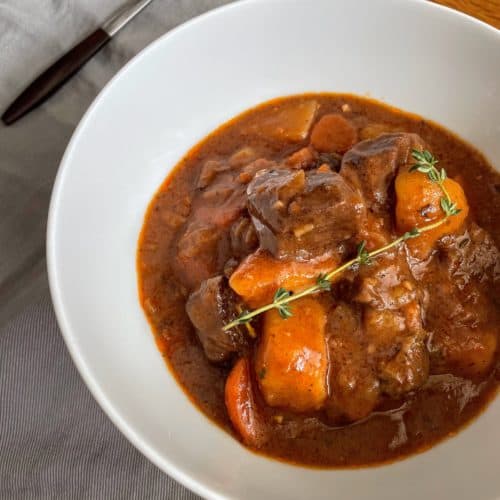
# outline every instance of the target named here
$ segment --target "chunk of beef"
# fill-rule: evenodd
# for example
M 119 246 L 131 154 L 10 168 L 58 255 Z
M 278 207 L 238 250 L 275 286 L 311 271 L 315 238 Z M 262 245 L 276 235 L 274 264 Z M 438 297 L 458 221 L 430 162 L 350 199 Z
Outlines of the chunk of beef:
M 245 217 L 247 199 L 246 184 L 251 181 L 256 173 L 264 169 L 275 167 L 277 163 L 263 158 L 259 158 L 241 167 L 216 160 L 209 160 L 204 164 L 198 182 L 200 192 L 190 206 L 190 215 L 178 238 L 174 269 L 178 279 L 191 290 L 197 287 L 203 280 L 222 273 L 229 258 L 236 255 L 244 256 L 254 249 L 256 240 L 254 228 L 247 224 L 240 225 L 241 217 Z M 244 164 L 242 156 L 249 158 L 253 151 L 240 150 L 237 155 Z
M 363 305 L 363 325 L 367 349 L 375 361 L 376 372 L 379 379 L 382 392 L 394 397 L 398 397 L 421 386 L 427 380 L 429 367 L 428 355 L 425 343 L 427 334 L 423 327 L 421 306 L 425 296 L 411 274 L 403 250 L 395 249 L 376 259 L 372 265 L 362 267 L 357 279 L 359 288 L 353 300 Z
M 303 260 L 329 253 L 341 256 L 352 249 L 365 217 L 365 207 L 359 195 L 339 174 L 330 171 L 326 172 L 281 169 L 260 172 L 248 186 L 248 207 L 258 234 L 261 248 L 269 251 L 277 258 L 294 258 Z
M 233 255 L 239 258 L 245 257 L 258 248 L 258 237 L 254 226 L 248 216 L 243 216 L 232 224 L 230 231 L 230 235 L 231 247 Z
M 500 333 L 500 314 L 490 298 L 475 285 L 469 284 L 466 292 L 460 290 L 457 284 L 444 272 L 435 267 L 432 271 L 432 277 L 429 281 L 429 304 L 426 315 L 426 327 L 433 333 L 428 342 L 431 359 L 431 372 L 436 374 L 449 373 L 459 376 L 472 378 L 483 375 L 489 371 L 493 366 Z
M 367 140 L 358 143 L 344 155 L 340 172 L 353 186 L 361 191 L 368 203 L 369 208 L 376 213 L 381 213 L 387 210 L 387 201 L 389 197 L 389 188 L 399 168 L 407 166 L 411 161 L 411 152 L 412 148 L 421 149 L 425 146 L 419 135 L 408 133 L 393 133 L 391 134 L 383 134 L 375 139 Z
M 427 308 L 426 323 L 427 327 L 432 333 L 429 343 L 432 373 L 451 373 L 459 376 L 472 378 L 483 375 L 491 369 L 494 363 L 500 332 L 500 311 L 499 307 L 500 265 L 499 253 L 491 237 L 477 225 L 471 224 L 463 235 L 446 237 L 441 240 L 438 254 L 430 264 L 422 279 L 427 284 L 429 293 L 429 304 Z
M 449 275 L 454 281 L 460 290 L 464 290 L 472 282 L 492 285 L 497 295 L 500 282 L 500 253 L 490 235 L 475 223 L 471 223 L 464 233 L 459 236 L 453 235 L 443 238 L 440 250 L 445 259 L 445 263 Z M 499 296 L 495 297 L 500 300 Z
M 330 312 L 327 324 L 329 357 L 330 361 L 329 378 L 330 393 L 326 405 L 327 416 L 335 423 L 340 423 L 345 419 L 352 421 L 359 420 L 369 415 L 380 401 L 380 384 L 374 366 L 373 360 L 367 351 L 362 325 L 360 308 L 346 303 L 340 302 L 337 307 Z
M 327 414 L 334 420 L 340 416 L 353 420 L 364 418 L 377 406 L 383 395 L 397 398 L 422 386 L 428 378 L 429 361 L 426 343 L 427 334 L 423 327 L 421 305 L 424 301 L 424 294 L 412 276 L 402 249 L 394 249 L 377 258 L 368 266 L 362 266 L 356 274 L 346 276 L 345 282 L 337 284 L 343 297 L 351 300 L 349 304 L 341 302 L 330 315 L 328 323 L 330 358 L 330 387 L 331 393 L 327 406 Z
M 195 219 L 187 227 L 185 231 L 180 238 L 177 245 L 177 252 L 174 263 L 174 269 L 180 282 L 189 289 L 195 288 L 204 280 L 216 274 L 223 269 L 224 265 L 230 256 L 230 245 L 229 234 L 225 229 L 213 224 L 205 223 Z
M 227 331 L 223 330 L 224 325 L 234 319 L 237 315 L 236 305 L 237 297 L 229 287 L 226 279 L 220 275 L 202 282 L 199 288 L 191 294 L 186 304 L 186 310 L 191 321 L 195 328 L 208 360 L 219 362 L 227 359 L 234 353 L 243 353 L 247 346 L 247 337 L 240 326 Z

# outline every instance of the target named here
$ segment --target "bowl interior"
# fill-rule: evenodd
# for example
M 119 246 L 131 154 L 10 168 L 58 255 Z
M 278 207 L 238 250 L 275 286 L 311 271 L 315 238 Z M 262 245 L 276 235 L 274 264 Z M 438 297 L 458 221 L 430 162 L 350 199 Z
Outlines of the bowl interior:
M 369 95 L 443 124 L 479 148 L 494 164 L 500 153 L 500 69 L 493 59 L 500 49 L 500 33 L 472 19 L 425 2 L 388 0 L 336 1 L 258 0 L 236 3 L 188 23 L 152 45 L 115 77 L 88 111 L 73 138 L 63 160 L 53 194 L 48 228 L 48 259 L 51 290 L 61 328 L 76 365 L 95 397 L 116 425 L 151 461 L 195 491 L 207 497 L 258 498 L 376 498 L 387 499 L 435 497 L 461 499 L 498 497 L 500 493 L 499 399 L 477 420 L 457 436 L 420 455 L 387 466 L 357 470 L 312 470 L 288 465 L 252 454 L 215 426 L 191 404 L 164 365 L 138 301 L 135 264 L 137 239 L 148 203 L 166 175 L 187 150 L 218 125 L 243 110 L 269 98 L 308 91 L 336 91 Z

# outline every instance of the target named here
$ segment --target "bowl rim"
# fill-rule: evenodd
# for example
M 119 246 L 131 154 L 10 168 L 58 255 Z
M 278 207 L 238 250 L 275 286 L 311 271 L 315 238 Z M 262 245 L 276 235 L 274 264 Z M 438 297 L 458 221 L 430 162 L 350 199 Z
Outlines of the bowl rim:
M 163 472 L 193 492 L 205 498 L 229 498 L 212 486 L 208 486 L 188 473 L 175 463 L 175 459 L 159 454 L 144 441 L 108 399 L 97 380 L 92 375 L 87 363 L 81 356 L 64 306 L 59 282 L 56 255 L 56 232 L 61 195 L 64 185 L 66 174 L 70 167 L 73 155 L 82 134 L 98 106 L 121 80 L 126 77 L 131 69 L 168 39 L 174 38 L 204 22 L 209 18 L 220 16 L 231 10 L 238 10 L 242 5 L 269 2 L 269 0 L 236 0 L 232 3 L 219 6 L 190 19 L 166 32 L 141 50 L 118 71 L 105 85 L 85 112 L 74 131 L 59 164 L 52 191 L 49 207 L 46 234 L 46 254 L 49 289 L 58 325 L 73 362 L 89 391 L 111 421 L 128 441 Z M 500 30 L 483 21 L 449 7 L 424 0 L 405 0 L 410 4 L 425 4 L 429 12 L 442 11 L 472 24 L 497 36 L 500 42 Z M 271 0 L 277 3 L 285 3 L 293 0 Z M 398 0 L 386 0 L 388 5 Z

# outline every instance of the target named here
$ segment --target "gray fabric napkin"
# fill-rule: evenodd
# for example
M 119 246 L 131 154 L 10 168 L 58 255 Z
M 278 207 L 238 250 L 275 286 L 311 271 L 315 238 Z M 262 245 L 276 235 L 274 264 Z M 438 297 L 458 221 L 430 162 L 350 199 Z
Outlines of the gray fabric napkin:
M 170 29 L 196 15 L 225 3 L 230 0 L 154 0 L 152 4 L 84 67 L 82 71 L 44 105 L 11 127 L 0 124 L 0 499 L 59 498 L 63 499 L 164 498 L 184 499 L 197 497 L 162 473 L 131 446 L 114 427 L 92 398 L 73 366 L 59 333 L 48 294 L 45 267 L 45 227 L 50 193 L 60 159 L 76 125 L 94 98 L 109 79 L 133 56 L 152 41 Z M 0 0 L 0 113 L 4 110 L 17 94 L 41 71 L 84 36 L 92 31 L 127 0 Z M 36 303 L 12 321 L 8 322 L 31 303 Z
M 193 499 L 199 498 L 164 474 L 140 454 L 118 431 L 93 399 L 76 370 L 60 334 L 49 297 L 48 296 L 31 306 L 0 332 L 0 499 L 102 499 L 147 498 Z
M 41 297 L 47 288 L 44 257 L 44 240 L 47 211 L 53 182 L 60 159 L 75 127 L 92 101 L 109 79 L 130 59 L 151 42 L 180 23 L 215 7 L 228 3 L 229 0 L 154 0 L 151 5 L 128 25 L 73 78 L 55 95 L 41 107 L 10 127 L 5 127 L 0 121 L 0 327 L 29 303 Z M 76 43 L 99 26 L 117 8 L 130 0 L 0 0 L 0 115 L 32 79 Z

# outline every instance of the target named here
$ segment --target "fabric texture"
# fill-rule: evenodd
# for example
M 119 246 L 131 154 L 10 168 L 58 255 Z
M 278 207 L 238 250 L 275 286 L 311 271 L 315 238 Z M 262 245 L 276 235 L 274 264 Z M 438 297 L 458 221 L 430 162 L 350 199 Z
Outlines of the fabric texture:
M 189 499 L 197 497 L 161 472 L 138 452 L 120 433 L 103 413 L 84 385 L 72 363 L 56 324 L 48 293 L 45 266 L 45 227 L 51 190 L 59 162 L 74 129 L 91 102 L 111 77 L 130 59 L 151 42 L 175 26 L 230 0 L 154 0 L 151 5 L 127 26 L 74 77 L 43 105 L 10 127 L 0 127 L 0 499 L 75 499 L 156 498 Z M 0 0 L 0 114 L 34 77 L 129 0 Z M 30 303 L 36 303 L 19 316 L 20 312 Z
M 191 500 L 198 497 L 164 474 L 137 451 L 114 426 L 97 404 L 84 384 L 74 366 L 58 329 L 50 298 L 46 296 L 39 302 L 31 306 L 0 332 L 0 499 L 136 499 L 165 498 L 179 500 Z
M 229 2 L 229 0 L 154 0 L 147 8 L 122 30 L 61 89 L 40 107 L 9 127 L 0 125 L 0 327 L 27 305 L 43 296 L 47 289 L 44 242 L 48 206 L 53 183 L 61 157 L 77 124 L 95 97 L 120 68 L 148 44 L 179 24 L 206 11 Z M 0 0 L 0 114 L 33 79 L 66 51 L 99 26 L 119 7 L 132 0 Z

